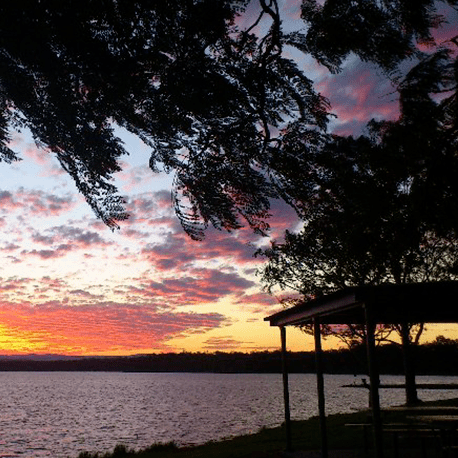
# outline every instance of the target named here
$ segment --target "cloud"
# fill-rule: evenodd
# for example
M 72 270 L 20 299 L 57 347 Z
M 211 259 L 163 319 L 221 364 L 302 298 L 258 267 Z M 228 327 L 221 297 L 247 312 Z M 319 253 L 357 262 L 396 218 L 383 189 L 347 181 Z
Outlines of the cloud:
M 226 321 L 225 317 L 218 313 L 177 313 L 167 312 L 163 313 L 144 307 L 137 307 L 119 303 L 100 303 L 96 306 L 76 307 L 51 302 L 33 307 L 2 302 L 0 306 L 0 319 L 3 335 L 8 334 L 11 346 L 14 350 L 17 342 L 25 342 L 26 348 L 15 348 L 19 352 L 34 350 L 39 352 L 56 351 L 65 354 L 112 354 L 135 351 L 168 350 L 167 341 L 178 336 L 194 332 L 200 333 L 223 326 Z M 1 352 L 6 349 L 4 344 Z
M 0 191 L 0 208 L 2 208 L 2 209 L 6 207 L 10 208 L 14 208 L 15 204 L 13 198 L 13 194 L 9 191 Z
M 73 248 L 69 245 L 59 245 L 56 249 L 50 250 L 42 249 L 44 250 L 35 250 L 37 249 L 29 250 L 24 250 L 21 252 L 21 256 L 28 256 L 37 257 L 43 260 L 50 260 L 60 258 L 66 255 Z
M 125 287 L 129 293 L 137 297 L 150 298 L 156 298 L 160 297 L 165 303 L 172 307 L 177 307 L 190 304 L 209 303 L 213 303 L 217 302 L 225 297 L 233 295 L 241 295 L 248 288 L 255 286 L 254 282 L 245 278 L 234 272 L 230 273 L 209 269 L 191 269 L 174 277 L 164 278 L 157 280 L 150 280 L 146 277 L 137 281 L 135 285 Z
M 203 344 L 203 348 L 208 350 L 215 351 L 233 351 L 238 350 L 242 347 L 245 347 L 247 344 L 254 345 L 256 342 L 242 341 L 234 339 L 230 336 L 220 336 L 218 337 L 211 337 L 205 340 Z
M 32 240 L 34 243 L 38 243 L 43 245 L 50 246 L 54 244 L 55 242 L 55 236 L 53 235 L 46 235 L 35 232 L 32 235 Z
M 348 59 L 341 73 L 336 75 L 326 74 L 317 85 L 320 92 L 330 100 L 332 106 L 331 111 L 338 116 L 331 124 L 335 133 L 342 135 L 359 135 L 367 122 L 373 118 L 378 119 L 394 119 L 398 117 L 399 113 L 398 95 L 395 91 L 389 79 L 381 73 L 374 64 L 361 62 L 356 56 Z
M 151 233 L 143 231 L 130 228 L 124 228 L 122 234 L 125 237 L 130 238 L 136 240 L 147 239 L 151 237 Z
M 47 249 L 23 249 L 21 253 L 22 257 L 29 256 L 33 256 L 38 257 L 43 260 L 48 260 L 60 258 L 67 255 L 68 253 L 80 250 L 97 249 L 103 249 L 113 244 L 113 241 L 108 241 L 101 237 L 99 233 L 94 231 L 90 231 L 69 225 L 56 226 L 45 229 L 42 234 L 34 230 L 31 235 L 31 241 L 35 244 L 44 245 Z
M 29 160 L 33 161 L 38 165 L 42 167 L 47 166 L 50 161 L 50 152 L 44 149 L 38 148 L 32 144 L 28 143 L 22 150 L 22 154 Z
M 43 276 L 39 281 L 39 287 L 42 288 L 50 289 L 58 292 L 62 290 L 62 288 L 67 286 L 67 282 L 59 278 L 52 278 L 48 276 Z
M 196 253 L 187 249 L 187 244 L 190 242 L 181 234 L 169 233 L 160 242 L 148 243 L 145 247 L 141 249 L 141 256 L 148 260 L 157 269 L 161 271 L 168 271 L 179 267 L 182 269 L 184 268 L 196 259 Z
M 16 133 L 13 137 L 13 141 L 10 143 L 14 150 L 21 150 L 21 155 L 25 157 L 25 161 L 18 167 L 30 167 L 31 164 L 37 166 L 38 170 L 37 176 L 44 177 L 66 176 L 66 173 L 60 165 L 54 154 L 47 149 L 38 147 L 33 143 L 29 142 L 23 135 Z
M 72 194 L 66 194 L 61 196 L 39 190 L 29 190 L 21 187 L 14 191 L 0 191 L 0 211 L 4 214 L 8 214 L 13 211 L 21 211 L 29 215 L 38 216 L 41 218 L 47 218 L 60 215 L 70 211 L 76 206 L 76 200 Z
M 85 290 L 79 289 L 75 289 L 77 290 L 72 290 L 67 293 L 73 297 L 77 296 L 78 297 L 86 300 L 89 299 L 100 299 L 104 297 L 103 295 L 96 295 L 89 292 Z
M 441 26 L 433 31 L 433 36 L 437 43 L 441 44 L 445 41 L 449 40 L 457 35 L 457 30 L 456 25 L 458 22 L 458 10 L 452 6 L 444 3 L 440 3 L 437 5 L 438 9 L 438 13 L 444 16 L 445 22 L 441 24 Z
M 85 230 L 77 227 L 64 225 L 51 228 L 51 230 L 59 240 L 66 241 L 81 248 L 98 247 L 106 247 L 112 244 L 108 241 L 107 241 L 102 238 L 98 232 L 90 231 Z
M 21 248 L 21 246 L 15 243 L 5 242 L 1 249 L 1 251 L 6 252 L 12 252 L 17 250 Z
M 134 167 L 129 167 L 129 165 L 124 162 L 122 165 L 123 167 L 123 171 L 118 173 L 116 176 L 122 183 L 121 189 L 125 192 L 132 192 L 132 190 L 140 186 L 144 186 L 152 181 L 154 177 L 154 173 L 147 165 L 143 165 Z
M 151 263 L 158 271 L 166 272 L 172 269 L 186 269 L 198 263 L 204 263 L 220 261 L 232 266 L 244 266 L 256 265 L 261 262 L 252 257 L 258 246 L 268 243 L 269 238 L 264 238 L 254 234 L 248 226 L 237 231 L 230 233 L 212 228 L 208 228 L 202 241 L 197 242 L 192 240 L 186 235 L 176 219 L 168 227 L 169 231 L 161 235 L 160 241 L 148 243 L 141 249 L 141 255 Z M 271 212 L 272 216 L 270 220 L 271 226 L 271 237 L 276 238 L 281 237 L 286 229 L 295 229 L 300 222 L 294 211 L 282 201 L 272 201 Z
M 121 223 L 122 231 L 126 228 L 135 225 L 144 224 L 150 227 L 164 227 L 176 225 L 177 221 L 172 204 L 170 191 L 163 191 L 141 193 L 133 196 L 126 197 L 126 209 L 130 216 L 128 220 Z
M 259 292 L 251 294 L 244 294 L 238 298 L 237 303 L 242 304 L 254 304 L 259 307 L 254 311 L 265 310 L 265 306 L 278 306 L 278 300 L 269 294 L 262 292 Z
M 32 280 L 28 278 L 0 278 L 0 292 L 4 293 L 12 291 L 21 291 L 25 290 L 27 286 L 31 283 Z

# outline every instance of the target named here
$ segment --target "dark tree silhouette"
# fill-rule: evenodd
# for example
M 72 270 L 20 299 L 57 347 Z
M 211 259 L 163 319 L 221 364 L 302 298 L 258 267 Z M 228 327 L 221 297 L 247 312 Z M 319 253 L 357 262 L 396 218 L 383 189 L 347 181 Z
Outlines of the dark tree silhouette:
M 458 62 L 453 55 L 455 49 L 442 48 L 421 60 L 399 83 L 400 116 L 397 121 L 369 121 L 365 134 L 358 138 L 320 135 L 313 149 L 309 146 L 317 137 L 299 135 L 284 139 L 279 157 L 284 156 L 292 159 L 308 157 L 299 167 L 284 166 L 283 175 L 289 174 L 291 192 L 286 198 L 292 200 L 304 222 L 303 229 L 298 233 L 286 232 L 284 243 L 273 242 L 271 248 L 263 252 L 270 260 L 263 275 L 266 285 L 293 289 L 305 296 L 315 296 L 351 285 L 416 282 L 445 280 L 458 273 L 457 245 L 458 223 L 458 157 L 457 153 L 458 139 Z
M 0 156 L 7 162 L 17 158 L 8 145 L 9 128 L 29 128 L 37 143 L 56 155 L 98 217 L 111 227 L 126 218 L 122 199 L 110 180 L 120 168 L 118 159 L 127 152 L 113 129 L 117 124 L 138 136 L 151 148 L 150 166 L 153 171 L 163 168 L 176 174 L 173 193 L 176 212 L 188 234 L 197 240 L 209 224 L 229 230 L 239 228 L 244 219 L 255 231 L 265 232 L 270 198 L 282 196 L 294 205 L 300 202 L 294 196 L 296 184 L 290 182 L 290 168 L 307 163 L 322 141 L 320 134 L 326 127 L 328 102 L 315 91 L 312 82 L 294 61 L 284 56 L 283 47 L 288 45 L 310 54 L 334 72 L 351 51 L 391 71 L 406 57 L 417 55 L 416 44 L 419 40 L 431 41 L 430 28 L 439 25 L 434 2 L 327 0 L 323 6 L 308 0 L 302 3 L 302 17 L 309 27 L 308 32 L 284 33 L 277 0 L 254 0 L 247 10 L 248 0 L 66 0 L 19 0 L 0 4 Z M 252 25 L 242 30 L 237 21 L 249 11 Z M 307 144 L 307 151 L 289 148 L 296 138 Z
M 370 122 L 367 127 L 367 135 L 356 138 L 329 137 L 303 171 L 308 186 L 299 185 L 295 196 L 302 202 L 303 228 L 299 233 L 286 232 L 284 242 L 273 242 L 270 248 L 259 252 L 269 259 L 262 273 L 262 280 L 270 291 L 275 287 L 297 291 L 306 300 L 350 286 L 447 280 L 456 279 L 458 275 L 458 222 L 456 212 L 458 201 L 457 175 L 458 169 L 457 142 L 457 63 L 451 55 L 451 50 L 441 49 L 417 64 L 399 85 L 401 116 L 396 122 Z M 416 327 L 414 323 L 400 323 L 396 328 L 406 347 L 410 342 L 409 331 Z M 344 336 L 351 342 L 365 331 L 358 326 L 345 330 Z M 408 385 L 408 402 L 416 402 L 414 377 Z M 407 367 L 406 376 L 412 377 L 413 372 Z M 301 144 L 295 143 L 290 148 L 302 148 Z M 385 327 L 380 330 L 384 333 L 392 328 Z M 324 329 L 329 335 L 334 329 Z

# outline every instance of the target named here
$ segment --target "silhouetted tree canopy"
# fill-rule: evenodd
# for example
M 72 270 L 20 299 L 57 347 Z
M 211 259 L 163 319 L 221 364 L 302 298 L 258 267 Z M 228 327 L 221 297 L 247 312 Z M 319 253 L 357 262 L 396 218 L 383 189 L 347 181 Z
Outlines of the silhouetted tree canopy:
M 456 95 L 458 67 L 447 51 L 442 50 L 423 61 L 411 70 L 399 86 L 401 113 L 399 120 L 390 122 L 371 121 L 367 127 L 367 134 L 358 138 L 331 136 L 320 147 L 298 175 L 296 196 L 300 196 L 303 227 L 298 233 L 286 231 L 284 241 L 272 243 L 269 249 L 259 252 L 269 260 L 264 270 L 262 279 L 269 289 L 279 286 L 284 289 L 292 289 L 307 297 L 313 297 L 349 286 L 371 284 L 434 281 L 455 279 L 458 273 L 458 224 L 456 208 L 458 208 L 457 101 Z M 292 147 L 308 149 L 297 141 Z
M 29 128 L 37 143 L 56 155 L 98 217 L 111 227 L 126 218 L 122 199 L 111 181 L 113 174 L 120 170 L 119 160 L 126 152 L 114 129 L 118 125 L 141 138 L 152 149 L 149 163 L 153 172 L 162 168 L 175 174 L 173 194 L 176 212 L 184 228 L 192 238 L 201 238 L 208 224 L 229 230 L 239 228 L 244 219 L 255 231 L 265 232 L 270 198 L 283 197 L 300 212 L 306 204 L 297 188 L 298 178 L 293 176 L 291 167 L 307 167 L 323 144 L 329 106 L 328 101 L 315 91 L 312 81 L 299 66 L 282 52 L 286 44 L 309 54 L 334 72 L 351 52 L 392 72 L 406 57 L 421 56 L 416 44 L 432 42 L 431 31 L 440 21 L 433 1 L 374 1 L 327 0 L 323 6 L 312 0 L 302 0 L 301 16 L 308 28 L 305 32 L 284 32 L 277 0 L 99 0 L 18 0 L 0 4 L 0 159 L 9 162 L 17 158 L 8 145 L 10 128 Z M 450 122 L 456 134 L 456 98 L 449 106 Z M 356 145 L 353 140 L 341 140 L 339 148 L 353 149 Z M 243 21 L 252 26 L 239 27 Z
M 322 143 L 313 153 L 313 160 L 304 163 L 296 178 L 291 170 L 295 191 L 289 196 L 301 203 L 300 212 L 304 227 L 298 233 L 286 232 L 284 241 L 271 243 L 270 248 L 259 251 L 269 260 L 262 272 L 262 281 L 271 292 L 275 287 L 299 292 L 303 301 L 350 286 L 453 280 L 458 278 L 458 194 L 457 105 L 458 67 L 449 50 L 442 49 L 419 62 L 399 84 L 400 116 L 397 121 L 383 122 L 371 121 L 367 127 L 367 134 L 358 138 L 333 136 L 322 138 Z M 416 344 L 423 330 L 423 324 L 401 323 L 378 326 L 379 338 L 386 339 L 394 329 L 401 335 L 406 349 L 413 340 Z M 365 338 L 365 326 L 349 324 L 341 327 L 325 326 L 320 330 L 325 334 L 336 336 L 351 346 Z M 406 358 L 406 399 L 409 404 L 418 402 L 414 371 L 409 365 L 410 358 Z M 289 148 L 311 150 L 297 140 Z M 313 333 L 313 326 L 303 326 L 304 332 Z

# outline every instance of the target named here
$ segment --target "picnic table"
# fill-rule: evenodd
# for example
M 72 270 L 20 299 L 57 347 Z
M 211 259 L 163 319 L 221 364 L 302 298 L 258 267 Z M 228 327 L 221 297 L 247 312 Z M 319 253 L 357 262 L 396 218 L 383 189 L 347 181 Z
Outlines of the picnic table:
M 456 453 L 458 450 L 457 438 L 458 422 L 458 414 L 437 414 L 431 415 L 432 414 L 422 415 L 424 414 L 413 417 L 415 421 L 420 422 L 430 427 L 432 432 L 433 431 L 437 432 L 440 442 L 441 456 L 445 457 L 450 456 L 451 453 Z
M 458 406 L 453 406 L 443 405 L 445 406 L 437 405 L 423 405 L 422 404 L 409 406 L 410 405 L 393 406 L 382 410 L 389 412 L 402 412 L 409 413 L 411 412 L 417 415 L 421 415 L 423 412 L 427 415 L 451 414 L 458 413 Z
M 416 383 L 416 388 L 424 390 L 458 390 L 458 383 Z M 378 386 L 379 389 L 405 389 L 406 385 L 403 383 L 380 383 Z M 363 379 L 362 383 L 354 383 L 342 385 L 342 387 L 347 388 L 363 388 L 370 389 L 370 384 Z
M 392 436 L 391 441 L 394 457 L 398 458 L 402 449 L 418 448 L 424 458 L 428 458 L 428 451 L 434 451 L 434 456 L 441 457 L 449 457 L 451 453 L 458 453 L 457 437 L 458 423 L 458 407 L 452 406 L 396 406 L 383 410 L 384 416 L 382 427 L 385 436 Z M 369 433 L 372 428 L 372 424 L 369 420 L 367 423 L 349 424 L 345 426 L 363 428 L 364 449 L 366 456 L 369 456 Z M 391 413 L 396 414 L 394 418 L 389 419 Z M 407 414 L 400 418 L 398 413 Z

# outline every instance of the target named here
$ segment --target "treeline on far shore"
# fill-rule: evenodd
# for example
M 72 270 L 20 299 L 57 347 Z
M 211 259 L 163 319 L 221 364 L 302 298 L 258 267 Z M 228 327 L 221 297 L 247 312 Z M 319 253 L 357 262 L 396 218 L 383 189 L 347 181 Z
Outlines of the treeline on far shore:
M 282 369 L 281 351 L 260 351 L 251 353 L 233 352 L 191 352 L 152 354 L 129 356 L 89 357 L 40 357 L 32 355 L 25 357 L 0 356 L 0 371 L 112 371 L 135 372 L 202 372 L 225 373 L 280 373 Z M 458 375 L 458 341 L 439 336 L 434 342 L 417 346 L 414 351 L 416 374 Z M 362 374 L 366 373 L 366 351 L 364 345 L 350 349 L 324 351 L 324 368 L 326 373 L 335 373 Z M 378 361 L 380 372 L 386 374 L 403 374 L 403 356 L 401 346 L 393 344 L 388 344 L 377 347 Z M 315 371 L 315 358 L 314 351 L 308 352 L 288 352 L 287 365 L 289 373 L 311 373 Z

